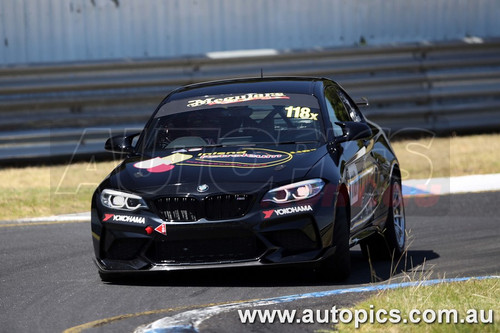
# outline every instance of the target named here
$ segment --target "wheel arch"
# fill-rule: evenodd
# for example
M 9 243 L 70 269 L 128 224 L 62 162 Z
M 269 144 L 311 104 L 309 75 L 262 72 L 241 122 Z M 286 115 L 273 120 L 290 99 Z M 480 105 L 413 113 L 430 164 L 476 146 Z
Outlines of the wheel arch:
M 399 165 L 397 161 L 396 162 L 392 164 L 391 169 L 390 176 L 390 178 L 391 180 L 393 176 L 397 176 L 398 179 L 401 180 L 401 173 Z
M 391 199 L 391 183 L 394 176 L 401 181 L 401 173 L 399 165 L 396 159 L 392 164 L 391 167 L 388 180 L 383 191 L 381 202 L 378 208 L 380 212 L 377 216 L 377 218 L 373 225 L 381 232 L 385 227 L 386 220 L 388 215 L 388 209 L 389 203 Z
M 343 202 L 342 204 L 346 207 L 346 211 L 347 219 L 349 223 L 349 227 L 350 229 L 351 218 L 350 213 L 351 215 L 350 204 L 350 198 L 347 186 L 345 183 L 341 183 L 339 186 L 338 194 L 336 202 L 336 207 L 337 207 L 339 203 L 339 199 L 344 201 Z

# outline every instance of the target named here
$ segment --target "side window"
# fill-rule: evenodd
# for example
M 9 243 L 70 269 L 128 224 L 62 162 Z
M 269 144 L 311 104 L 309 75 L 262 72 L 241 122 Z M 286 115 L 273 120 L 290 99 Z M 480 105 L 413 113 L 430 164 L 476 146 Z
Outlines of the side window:
M 340 90 L 337 90 L 338 94 L 340 98 L 344 104 L 348 112 L 351 119 L 356 122 L 361 122 L 363 119 L 357 107 L 352 101 L 345 93 Z
M 328 87 L 325 91 L 325 102 L 328 110 L 328 114 L 334 131 L 334 136 L 340 136 L 343 134 L 342 129 L 339 125 L 335 124 L 335 122 L 340 121 L 350 121 L 349 117 L 344 105 L 337 94 L 336 90 L 332 87 Z

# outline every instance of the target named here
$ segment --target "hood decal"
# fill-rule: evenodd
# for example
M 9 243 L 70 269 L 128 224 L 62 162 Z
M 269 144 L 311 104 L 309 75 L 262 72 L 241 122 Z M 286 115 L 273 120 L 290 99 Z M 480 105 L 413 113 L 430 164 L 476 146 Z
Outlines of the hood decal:
M 135 163 L 134 167 L 140 169 L 145 169 L 153 173 L 167 172 L 173 169 L 175 165 L 181 165 L 199 167 L 219 167 L 242 168 L 265 168 L 272 167 L 289 162 L 293 158 L 293 154 L 302 152 L 290 152 L 261 148 L 242 148 L 241 150 L 235 151 L 218 151 L 207 153 L 199 153 L 195 156 L 178 152 L 172 154 L 164 157 L 159 157 Z
M 193 157 L 192 155 L 179 153 L 175 153 L 168 156 L 162 158 L 158 157 L 140 162 L 134 164 L 134 167 L 141 169 L 145 169 L 150 172 L 155 173 L 165 172 L 170 170 L 174 168 L 174 164 L 180 162 L 187 160 Z

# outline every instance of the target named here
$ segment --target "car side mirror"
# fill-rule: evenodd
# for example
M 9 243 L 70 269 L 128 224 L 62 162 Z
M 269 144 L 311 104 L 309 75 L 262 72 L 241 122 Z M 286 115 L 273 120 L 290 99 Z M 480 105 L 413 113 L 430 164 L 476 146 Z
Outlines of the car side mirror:
M 367 139 L 372 136 L 372 131 L 370 127 L 364 122 L 359 122 L 347 121 L 345 122 L 336 122 L 342 129 L 343 135 L 335 138 L 334 142 L 337 144 L 340 143 L 349 141 Z
M 114 136 L 108 139 L 105 144 L 105 149 L 112 152 L 124 154 L 127 153 L 131 153 L 135 150 L 132 144 L 133 140 L 136 136 L 140 134 L 141 133 L 134 133 L 136 134 L 126 136 L 118 135 L 119 136 Z

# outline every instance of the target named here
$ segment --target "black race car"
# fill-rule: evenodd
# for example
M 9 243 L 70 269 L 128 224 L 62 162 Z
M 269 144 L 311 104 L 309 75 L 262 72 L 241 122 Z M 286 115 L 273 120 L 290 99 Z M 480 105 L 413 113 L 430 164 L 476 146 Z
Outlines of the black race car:
M 312 263 L 323 277 L 339 280 L 346 278 L 350 272 L 350 247 L 360 242 L 364 254 L 371 257 L 388 258 L 401 255 L 405 248 L 405 221 L 399 165 L 388 139 L 380 127 L 365 119 L 349 95 L 335 82 L 322 78 L 277 77 L 227 80 L 188 85 L 171 92 L 160 104 L 140 134 L 110 138 L 106 143 L 106 149 L 126 155 L 125 160 L 99 186 L 92 197 L 91 224 L 96 263 L 104 281 L 124 272 Z

